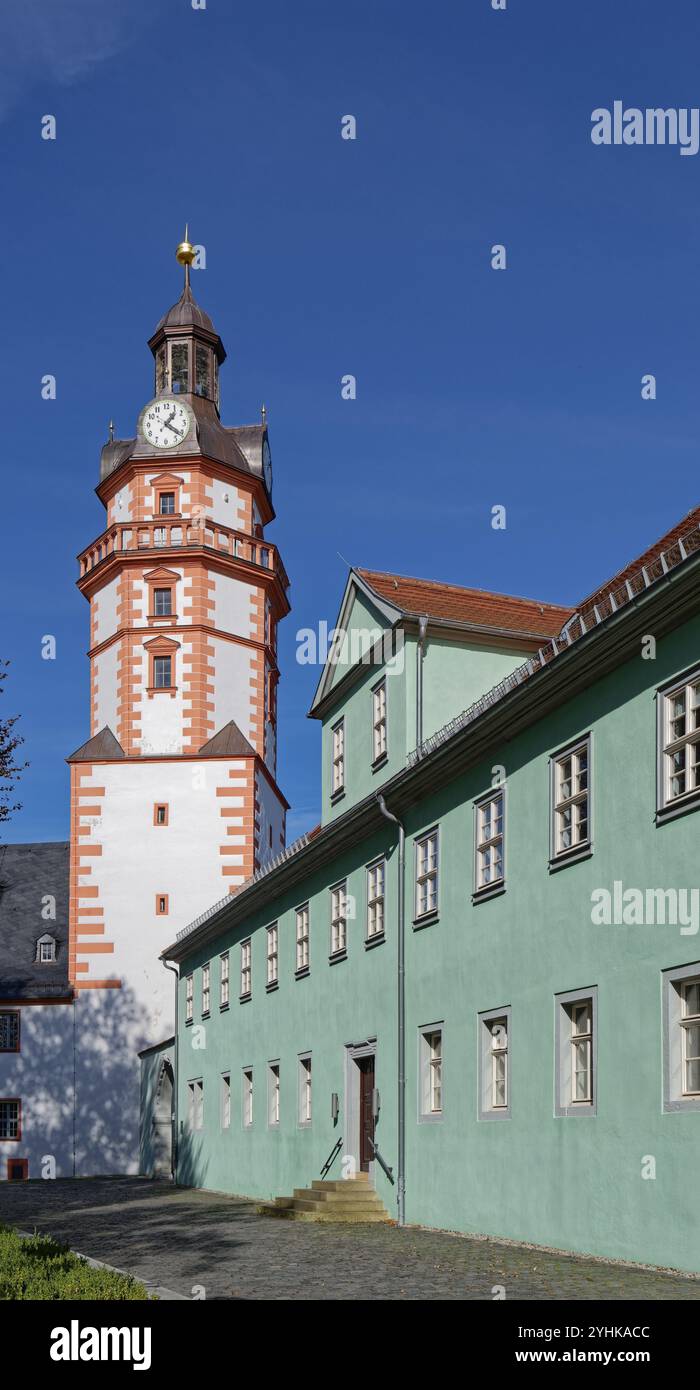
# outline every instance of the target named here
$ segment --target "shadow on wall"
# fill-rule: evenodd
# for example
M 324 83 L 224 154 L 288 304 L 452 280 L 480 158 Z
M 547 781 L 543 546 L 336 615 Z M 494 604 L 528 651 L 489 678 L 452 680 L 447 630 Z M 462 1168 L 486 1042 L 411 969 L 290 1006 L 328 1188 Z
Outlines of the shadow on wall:
M 138 1053 L 146 1044 L 143 1009 L 133 991 L 125 984 L 120 989 L 83 991 L 75 1004 L 76 1097 L 75 1101 L 76 1169 L 78 1174 L 114 1174 L 139 1172 L 140 1065 Z
M 210 1160 L 204 1156 L 203 1147 L 203 1138 L 201 1134 L 192 1132 L 187 1129 L 186 1125 L 178 1136 L 176 1181 L 179 1186 L 186 1187 L 205 1187 Z

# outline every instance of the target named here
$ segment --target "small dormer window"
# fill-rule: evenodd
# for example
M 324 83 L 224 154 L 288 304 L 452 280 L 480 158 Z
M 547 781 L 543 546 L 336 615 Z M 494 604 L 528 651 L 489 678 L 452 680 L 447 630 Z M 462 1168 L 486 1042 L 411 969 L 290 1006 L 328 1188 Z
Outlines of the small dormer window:
M 189 344 L 185 342 L 174 342 L 171 346 L 171 389 L 174 394 L 180 394 L 189 392 Z
M 37 941 L 36 960 L 39 963 L 53 963 L 56 959 L 56 939 L 47 934 Z
M 212 398 L 210 368 L 211 354 L 208 348 L 198 343 L 195 352 L 195 391 L 197 395 Z

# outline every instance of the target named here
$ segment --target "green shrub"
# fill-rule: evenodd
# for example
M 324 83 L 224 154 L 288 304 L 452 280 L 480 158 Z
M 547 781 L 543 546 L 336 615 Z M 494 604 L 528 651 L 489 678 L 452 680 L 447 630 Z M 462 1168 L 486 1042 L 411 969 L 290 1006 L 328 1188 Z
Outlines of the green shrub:
M 49 1237 L 38 1235 L 22 1237 L 8 1227 L 0 1226 L 0 1300 L 8 1301 L 31 1300 L 59 1300 L 146 1301 L 149 1297 L 145 1287 L 131 1276 L 92 1267 L 83 1259 Z

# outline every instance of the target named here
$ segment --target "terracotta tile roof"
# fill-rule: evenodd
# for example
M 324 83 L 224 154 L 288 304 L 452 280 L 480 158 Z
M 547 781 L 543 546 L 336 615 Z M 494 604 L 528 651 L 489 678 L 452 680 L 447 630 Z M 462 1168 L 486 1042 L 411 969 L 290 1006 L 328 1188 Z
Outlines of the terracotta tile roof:
M 394 604 L 408 615 L 426 613 L 431 617 L 456 621 L 474 626 L 544 637 L 556 636 L 574 610 L 568 607 L 476 589 L 362 569 L 356 572 L 378 596 Z
M 610 593 L 618 590 L 644 567 L 648 568 L 652 567 L 660 554 L 672 548 L 675 543 L 700 525 L 700 506 L 690 511 L 675 525 L 640 555 L 636 557 L 588 596 L 578 605 L 579 611 L 589 609 L 595 604 L 599 605 Z

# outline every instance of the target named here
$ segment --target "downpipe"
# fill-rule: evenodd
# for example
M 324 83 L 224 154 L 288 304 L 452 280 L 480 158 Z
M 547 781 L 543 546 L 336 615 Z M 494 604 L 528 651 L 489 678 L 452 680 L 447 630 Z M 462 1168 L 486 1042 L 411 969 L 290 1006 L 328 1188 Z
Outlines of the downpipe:
M 397 988 L 398 1040 L 397 1084 L 398 1122 L 397 1225 L 402 1228 L 405 1224 L 405 1149 L 406 1127 L 406 1044 L 405 1021 L 405 829 L 399 818 L 388 810 L 383 796 L 378 794 L 377 799 L 380 810 L 384 817 L 398 827 L 398 893 Z
M 177 1181 L 178 1143 L 179 1128 L 178 1123 L 179 1091 L 179 1037 L 178 1020 L 179 998 L 179 970 L 162 959 L 163 967 L 175 975 L 175 1038 L 173 1076 L 173 1109 L 171 1159 L 171 1170 L 173 1182 Z

